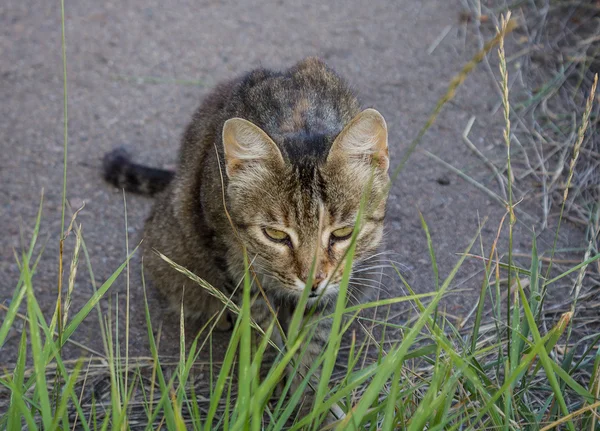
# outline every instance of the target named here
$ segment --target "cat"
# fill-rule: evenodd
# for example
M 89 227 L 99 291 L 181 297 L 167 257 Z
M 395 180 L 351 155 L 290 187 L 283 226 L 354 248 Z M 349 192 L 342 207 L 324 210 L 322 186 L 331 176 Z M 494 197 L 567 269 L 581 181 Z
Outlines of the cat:
M 120 149 L 105 155 L 104 178 L 119 188 L 156 196 L 154 207 L 145 224 L 143 247 L 145 267 L 149 269 L 152 283 L 178 311 L 183 303 L 185 318 L 204 321 L 223 310 L 223 303 L 169 265 L 153 251 L 158 251 L 203 279 L 239 304 L 242 288 L 236 289 L 244 273 L 244 247 L 260 282 L 252 286 L 251 317 L 265 330 L 275 314 L 285 333 L 315 261 L 307 307 L 306 324 L 318 324 L 300 362 L 305 371 L 327 343 L 331 321 L 313 317 L 333 309 L 361 200 L 367 194 L 365 216 L 357 237 L 353 269 L 373 256 L 381 243 L 389 179 L 388 133 L 384 117 L 374 109 L 361 110 L 358 100 L 344 80 L 318 58 L 306 58 L 282 73 L 260 68 L 219 86 L 202 102 L 183 136 L 176 173 L 134 164 L 127 153 Z M 369 283 L 350 282 L 348 296 L 357 300 L 369 294 Z M 277 346 L 282 344 L 282 334 L 275 330 L 272 337 Z M 218 323 L 224 328 L 232 322 L 225 317 Z

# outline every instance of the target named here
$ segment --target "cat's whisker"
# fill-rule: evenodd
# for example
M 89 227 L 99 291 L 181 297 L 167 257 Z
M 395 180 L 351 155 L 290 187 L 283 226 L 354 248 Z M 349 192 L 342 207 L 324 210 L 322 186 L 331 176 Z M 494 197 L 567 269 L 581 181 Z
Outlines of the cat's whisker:
M 387 263 L 402 267 L 406 267 L 406 265 L 401 262 L 392 259 L 382 258 L 366 261 L 364 261 L 356 264 L 359 265 L 369 264 L 370 265 L 378 263 Z
M 375 277 L 386 277 L 392 285 L 397 285 L 399 280 L 395 277 L 388 274 L 382 273 L 369 272 L 365 272 L 363 273 L 358 274 L 360 275 L 367 276 L 371 276 L 371 281 Z M 379 281 L 379 283 L 383 284 L 383 282 Z
M 379 256 L 369 259 L 361 259 L 359 262 L 358 260 L 354 262 L 354 265 L 363 265 L 368 264 L 370 265 L 375 263 L 376 262 L 388 262 L 391 260 L 387 257 L 383 256 Z
M 389 295 L 391 293 L 384 287 L 375 286 L 359 283 L 351 283 L 353 284 L 349 284 L 354 287 L 365 288 L 365 287 L 371 290 L 380 291 L 385 293 Z
M 360 283 L 355 283 L 351 285 L 354 287 L 358 287 L 362 289 L 364 289 L 366 288 L 373 291 L 379 291 L 387 293 L 390 293 L 385 289 L 386 288 L 367 285 Z
M 353 273 L 363 272 L 364 271 L 376 269 L 386 269 L 393 268 L 389 265 L 372 265 L 374 266 L 363 267 L 365 268 L 358 267 L 353 269 Z
M 353 275 L 352 275 L 349 281 L 350 283 L 355 282 L 359 282 L 363 284 L 368 284 L 369 286 L 386 287 L 385 283 L 382 282 L 371 277 L 357 277 Z
M 377 265 L 375 264 L 385 265 L 389 268 L 396 270 L 398 270 L 403 273 L 411 273 L 413 272 L 409 267 L 402 263 L 392 260 L 387 260 L 381 259 L 383 260 L 377 260 L 367 263 L 369 265 Z M 365 264 L 364 261 L 356 265 L 358 267 Z
M 351 290 L 348 290 L 347 295 L 348 293 L 348 297 L 347 298 L 349 303 L 354 306 L 355 305 L 359 305 L 361 301 L 353 294 Z
M 397 281 L 398 279 L 396 272 L 391 272 L 388 267 L 371 267 L 359 268 L 353 268 L 352 274 L 361 274 L 365 275 L 367 274 L 374 275 L 380 277 L 385 277 L 391 280 Z
M 375 278 L 362 277 L 358 277 L 352 276 L 351 279 L 351 281 L 363 281 L 368 282 L 375 285 L 384 286 L 384 283 L 379 280 L 373 279 Z
M 352 275 L 353 274 L 357 275 L 360 274 L 364 276 L 365 275 L 371 275 L 381 277 L 386 277 L 391 280 L 395 281 L 399 280 L 395 274 L 391 274 L 387 273 L 387 272 L 370 269 L 365 269 L 363 270 L 353 271 Z
M 389 250 L 385 251 L 379 252 L 367 257 L 368 258 L 363 259 L 363 261 L 366 261 L 374 259 L 381 256 L 390 255 L 400 255 L 400 253 Z

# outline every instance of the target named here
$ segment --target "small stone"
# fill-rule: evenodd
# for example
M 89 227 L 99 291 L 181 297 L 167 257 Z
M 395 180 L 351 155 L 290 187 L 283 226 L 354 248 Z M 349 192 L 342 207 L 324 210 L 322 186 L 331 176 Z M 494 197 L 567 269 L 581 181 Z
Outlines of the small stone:
M 446 186 L 451 184 L 450 179 L 446 176 L 441 176 L 436 179 L 436 182 L 441 185 Z

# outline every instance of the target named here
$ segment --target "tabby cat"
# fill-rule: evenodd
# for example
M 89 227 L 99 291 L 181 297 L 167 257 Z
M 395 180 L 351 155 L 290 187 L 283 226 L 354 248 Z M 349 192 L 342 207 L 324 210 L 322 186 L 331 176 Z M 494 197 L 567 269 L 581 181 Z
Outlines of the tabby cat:
M 153 284 L 178 310 L 182 300 L 186 318 L 210 319 L 223 309 L 223 303 L 166 263 L 153 251 L 157 250 L 202 278 L 236 301 L 241 299 L 241 289 L 235 290 L 244 274 L 243 252 L 245 248 L 262 287 L 253 286 L 252 318 L 265 329 L 271 323 L 274 310 L 282 328 L 286 331 L 296 304 L 305 287 L 312 265 L 316 261 L 307 310 L 330 311 L 333 307 L 362 196 L 368 196 L 366 214 L 357 239 L 353 267 L 373 256 L 382 238 L 389 165 L 386 122 L 374 108 L 361 111 L 358 100 L 343 79 L 317 58 L 309 58 L 282 72 L 259 69 L 217 87 L 205 100 L 195 114 L 183 137 L 176 173 L 134 164 L 122 149 L 104 156 L 104 174 L 107 181 L 126 190 L 158 196 L 152 211 L 145 224 L 143 245 L 145 266 L 149 269 Z M 321 319 L 301 361 L 302 366 L 310 366 L 327 341 L 330 323 Z M 349 298 L 364 298 L 369 284 L 350 283 Z M 281 345 L 281 335 L 275 330 L 272 340 Z

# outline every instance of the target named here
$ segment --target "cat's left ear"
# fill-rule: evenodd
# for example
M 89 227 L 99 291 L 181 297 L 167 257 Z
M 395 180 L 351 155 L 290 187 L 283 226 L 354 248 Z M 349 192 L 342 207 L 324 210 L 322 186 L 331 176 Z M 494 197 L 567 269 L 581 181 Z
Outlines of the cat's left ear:
M 224 123 L 222 137 L 224 148 L 227 175 L 230 177 L 241 169 L 252 165 L 263 164 L 267 162 L 284 163 L 280 150 L 270 137 L 259 127 L 247 120 L 240 118 L 231 118 Z
M 327 161 L 340 160 L 345 160 L 353 164 L 363 164 L 374 165 L 385 172 L 389 169 L 388 139 L 387 126 L 384 118 L 377 110 L 369 108 L 356 115 L 345 127 L 335 140 L 330 150 Z

